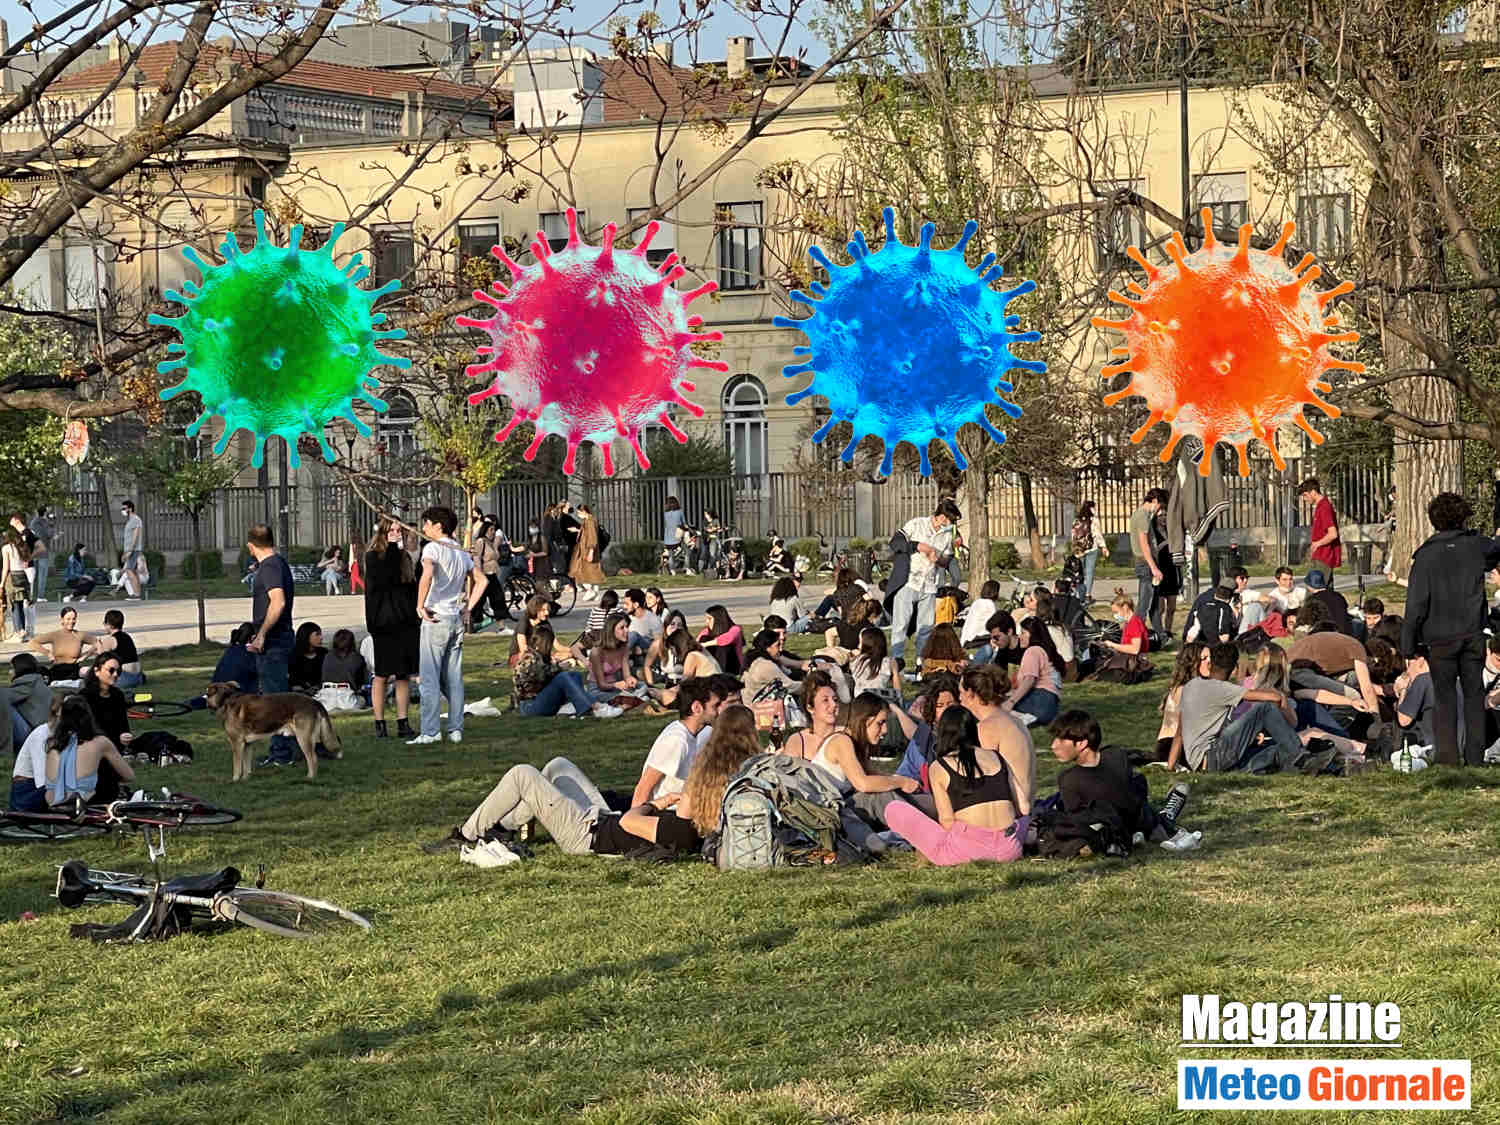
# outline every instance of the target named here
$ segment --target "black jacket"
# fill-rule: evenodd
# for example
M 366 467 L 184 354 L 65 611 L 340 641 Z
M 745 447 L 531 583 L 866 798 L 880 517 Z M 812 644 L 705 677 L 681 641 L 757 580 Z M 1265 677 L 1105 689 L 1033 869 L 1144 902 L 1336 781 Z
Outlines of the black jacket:
M 416 581 L 402 582 L 402 545 L 388 543 L 382 553 L 367 553 L 364 562 L 365 608 L 367 629 L 373 634 L 417 630 L 420 624 L 416 607 L 418 585 Z
M 1419 548 L 1413 557 L 1402 637 L 1403 654 L 1412 657 L 1418 645 L 1440 643 L 1482 635 L 1486 622 L 1484 575 L 1500 561 L 1500 544 L 1469 529 L 1436 533 Z

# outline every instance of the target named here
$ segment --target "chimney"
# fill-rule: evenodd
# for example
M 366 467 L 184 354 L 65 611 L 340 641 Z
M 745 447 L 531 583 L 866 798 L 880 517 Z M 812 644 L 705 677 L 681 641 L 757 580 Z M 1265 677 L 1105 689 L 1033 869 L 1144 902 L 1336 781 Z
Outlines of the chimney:
M 667 66 L 671 66 L 673 59 L 673 44 L 670 38 L 652 42 L 650 49 L 654 56 Z
M 740 77 L 746 74 L 748 68 L 747 61 L 752 41 L 750 36 L 732 36 L 728 38 L 727 57 L 727 75 L 732 79 Z

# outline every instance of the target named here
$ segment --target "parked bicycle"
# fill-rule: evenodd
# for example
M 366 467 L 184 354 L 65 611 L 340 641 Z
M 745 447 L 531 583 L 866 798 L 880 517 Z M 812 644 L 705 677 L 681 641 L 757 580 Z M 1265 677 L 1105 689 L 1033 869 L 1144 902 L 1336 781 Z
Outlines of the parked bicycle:
M 682 525 L 682 536 L 676 544 L 668 545 L 664 544 L 659 557 L 659 572 L 666 574 L 683 575 L 696 573 L 695 567 L 700 534 L 698 530 L 688 525 Z
M 98 836 L 117 831 L 156 830 L 158 834 L 187 828 L 218 827 L 239 821 L 243 817 L 239 811 L 220 807 L 188 794 L 171 794 L 163 790 L 163 797 L 116 801 L 105 805 L 86 805 L 76 801 L 69 807 L 39 812 L 8 811 L 0 814 L 0 842 L 29 843 L 60 841 Z
M 165 883 L 156 877 L 91 869 L 81 860 L 71 860 L 59 867 L 54 895 L 65 908 L 74 909 L 88 904 L 119 903 L 149 907 L 139 911 L 135 926 L 123 933 L 109 933 L 109 938 L 130 941 L 158 935 L 163 926 L 186 928 L 196 920 L 244 925 L 279 936 L 309 940 L 329 933 L 370 930 L 370 922 L 360 915 L 330 903 L 293 894 L 239 885 L 240 872 L 232 866 L 208 875 L 179 877 Z
M 577 584 L 572 578 L 565 575 L 554 575 L 539 579 L 526 574 L 513 574 L 505 585 L 505 598 L 512 617 L 518 620 L 524 620 L 526 601 L 535 594 L 542 593 L 549 597 L 552 616 L 566 616 L 574 609 L 577 598 Z
M 186 702 L 166 701 L 158 701 L 149 693 L 136 693 L 127 705 L 127 715 L 132 720 L 141 720 L 181 716 L 189 713 L 192 709 Z

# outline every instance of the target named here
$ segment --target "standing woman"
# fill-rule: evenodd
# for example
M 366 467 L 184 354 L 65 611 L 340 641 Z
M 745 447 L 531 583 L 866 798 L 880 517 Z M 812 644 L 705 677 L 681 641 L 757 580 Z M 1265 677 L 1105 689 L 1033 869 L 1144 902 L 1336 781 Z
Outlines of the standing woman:
M 26 627 L 26 605 L 30 595 L 29 581 L 26 574 L 27 563 L 22 542 L 17 532 L 8 527 L 3 534 L 3 544 L 0 548 L 0 587 L 3 591 L 5 614 L 5 640 L 31 639 Z
M 411 556 L 404 548 L 403 526 L 389 517 L 382 517 L 367 547 L 364 560 L 366 625 L 374 642 L 375 657 L 371 687 L 376 738 L 388 737 L 385 710 L 387 680 L 394 679 L 399 738 L 416 737 L 407 720 L 411 693 L 410 678 L 420 670 L 420 625 L 417 614 L 417 575 Z
M 551 573 L 555 575 L 567 574 L 569 562 L 579 533 L 579 523 L 572 514 L 569 502 L 564 498 L 553 505 L 550 530 L 543 526 L 547 534 L 550 556 Z
M 599 546 L 599 524 L 586 504 L 577 508 L 579 529 L 576 544 L 573 549 L 568 573 L 580 587 L 580 595 L 584 601 L 592 601 L 598 597 L 605 577 L 601 564 L 601 552 Z
M 535 582 L 551 578 L 553 573 L 548 538 L 552 526 L 551 507 L 543 515 L 540 521 L 531 521 L 528 526 L 525 552 L 527 560 L 528 572 Z
M 664 506 L 663 545 L 670 549 L 676 547 L 683 537 L 684 514 L 681 509 L 681 504 L 676 496 L 667 496 Z
M 476 562 L 487 583 L 485 598 L 497 629 L 503 628 L 499 622 L 511 619 L 505 589 L 511 570 L 511 550 L 510 543 L 496 525 L 486 520 L 476 535 L 474 550 Z M 481 624 L 482 620 L 476 623 L 475 632 Z
M 1182 587 L 1182 579 L 1178 568 L 1172 557 L 1166 530 L 1166 509 L 1164 505 L 1158 512 L 1151 525 L 1151 543 L 1162 577 L 1155 587 L 1156 598 L 1162 606 L 1161 618 L 1164 632 L 1169 635 L 1173 634 L 1176 603 Z
M 1086 605 L 1091 603 L 1094 578 L 1097 566 L 1101 558 L 1108 560 L 1108 547 L 1096 516 L 1096 503 L 1087 499 L 1080 507 L 1072 529 L 1073 552 L 1081 558 L 1083 575 L 1081 593 Z

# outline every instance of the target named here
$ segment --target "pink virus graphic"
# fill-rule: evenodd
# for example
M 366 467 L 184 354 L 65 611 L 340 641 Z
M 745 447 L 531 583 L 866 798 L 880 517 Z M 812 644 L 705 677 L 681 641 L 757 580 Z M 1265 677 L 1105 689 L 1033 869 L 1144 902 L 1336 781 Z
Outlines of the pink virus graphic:
M 486 329 L 492 342 L 475 350 L 486 361 L 466 367 L 468 377 L 490 377 L 489 386 L 469 396 L 471 405 L 498 394 L 510 400 L 514 416 L 495 436 L 501 442 L 522 422 L 533 422 L 536 434 L 523 456 L 532 461 L 547 435 L 558 435 L 568 443 L 564 473 L 574 473 L 577 447 L 586 440 L 599 445 L 605 474 L 612 475 L 611 441 L 620 436 L 629 443 L 642 469 L 650 466 L 639 440 L 642 425 L 656 421 L 683 444 L 688 438 L 672 421 L 666 408 L 677 403 L 701 418 L 704 409 L 682 396 L 696 388 L 687 376 L 692 367 L 727 373 L 728 365 L 695 356 L 690 345 L 722 339 L 722 332 L 699 333 L 703 318 L 687 314 L 687 305 L 718 287 L 710 281 L 683 295 L 673 285 L 685 273 L 674 252 L 657 268 L 647 263 L 646 252 L 660 225 L 651 221 L 633 251 L 615 251 L 616 224 L 605 225 L 598 248 L 580 240 L 575 209 L 567 209 L 568 245 L 553 253 L 542 231 L 530 245 L 536 264 L 524 269 L 496 245 L 490 252 L 510 270 L 512 285 L 492 284 L 498 297 L 477 289 L 473 295 L 496 310 L 487 321 L 459 315 L 457 325 Z
M 1306 420 L 1302 407 L 1312 404 L 1334 419 L 1341 412 L 1317 394 L 1333 390 L 1324 373 L 1331 369 L 1362 373 L 1364 365 L 1334 356 L 1330 345 L 1356 343 L 1360 333 L 1342 330 L 1339 315 L 1324 312 L 1334 299 L 1354 289 L 1349 281 L 1320 294 L 1310 287 L 1322 272 L 1309 253 L 1292 269 L 1281 258 L 1296 226 L 1286 221 L 1278 241 L 1267 252 L 1250 248 L 1252 224 L 1240 226 L 1237 245 L 1215 241 L 1210 210 L 1203 209 L 1204 245 L 1191 255 L 1175 231 L 1165 246 L 1172 265 L 1155 268 L 1135 245 L 1126 252 L 1146 272 L 1148 284 L 1128 283 L 1129 296 L 1111 289 L 1109 298 L 1131 309 L 1123 321 L 1094 317 L 1092 324 L 1121 332 L 1127 343 L 1111 351 L 1116 360 L 1101 368 L 1101 378 L 1133 372 L 1129 385 L 1103 398 L 1106 406 L 1132 395 L 1143 397 L 1150 412 L 1148 420 L 1130 439 L 1139 443 L 1158 421 L 1172 426 L 1172 436 L 1160 459 L 1168 462 L 1183 436 L 1198 436 L 1207 455 L 1221 440 L 1237 450 L 1240 475 L 1249 475 L 1247 446 L 1252 437 L 1264 443 L 1278 469 L 1286 468 L 1274 442 L 1274 430 L 1289 421 L 1305 431 L 1317 445 L 1325 439 Z M 1209 475 L 1212 457 L 1200 457 L 1199 473 Z

